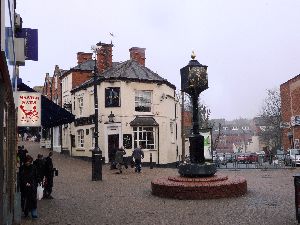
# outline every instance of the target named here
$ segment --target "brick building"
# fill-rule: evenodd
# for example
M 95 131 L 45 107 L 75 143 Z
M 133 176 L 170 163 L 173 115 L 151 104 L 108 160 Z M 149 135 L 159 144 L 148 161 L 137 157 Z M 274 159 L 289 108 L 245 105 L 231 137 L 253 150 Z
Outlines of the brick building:
M 282 126 L 282 135 L 283 147 L 285 150 L 291 148 L 299 148 L 300 130 L 300 74 L 280 85 L 281 104 Z

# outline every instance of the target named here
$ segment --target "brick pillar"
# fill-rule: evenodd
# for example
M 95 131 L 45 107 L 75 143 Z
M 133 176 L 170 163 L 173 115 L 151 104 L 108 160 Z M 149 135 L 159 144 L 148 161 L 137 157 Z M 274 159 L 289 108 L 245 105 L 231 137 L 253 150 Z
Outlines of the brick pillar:
M 97 42 L 97 46 L 101 46 L 101 48 L 97 50 L 97 67 L 99 72 L 102 73 L 106 70 L 112 67 L 112 50 L 113 44 L 107 44 L 99 42 L 98 44 Z
M 129 49 L 130 55 L 130 59 L 133 60 L 137 61 L 140 65 L 145 66 L 145 50 L 146 50 L 145 48 L 133 47 Z

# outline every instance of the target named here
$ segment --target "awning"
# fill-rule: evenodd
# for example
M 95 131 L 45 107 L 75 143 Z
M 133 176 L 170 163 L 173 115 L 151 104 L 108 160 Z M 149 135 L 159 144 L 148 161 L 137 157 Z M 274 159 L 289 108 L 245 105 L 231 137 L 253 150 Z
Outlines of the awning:
M 159 125 L 155 120 L 153 117 L 139 117 L 137 116 L 134 120 L 130 122 L 130 126 L 159 126 Z
M 42 127 L 47 128 L 49 128 L 65 124 L 71 123 L 75 121 L 75 116 L 71 113 L 53 102 L 44 96 L 42 94 L 41 103 L 41 107 L 42 111 L 41 116 L 41 121 Z M 18 91 L 37 92 L 25 84 L 23 83 L 19 83 L 18 81 Z

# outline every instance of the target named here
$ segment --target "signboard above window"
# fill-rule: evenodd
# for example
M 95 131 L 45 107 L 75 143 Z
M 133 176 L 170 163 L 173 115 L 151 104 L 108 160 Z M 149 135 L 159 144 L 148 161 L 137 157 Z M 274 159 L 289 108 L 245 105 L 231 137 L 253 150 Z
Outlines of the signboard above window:
M 107 87 L 109 88 L 105 88 L 105 107 L 119 107 L 121 106 L 120 101 L 120 87 Z

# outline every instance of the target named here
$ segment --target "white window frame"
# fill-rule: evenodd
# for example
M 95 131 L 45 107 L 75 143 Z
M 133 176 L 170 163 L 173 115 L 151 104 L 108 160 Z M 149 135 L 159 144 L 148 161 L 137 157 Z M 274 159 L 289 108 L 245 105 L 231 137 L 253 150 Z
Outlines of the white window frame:
M 142 126 L 140 127 L 133 127 L 133 144 L 134 148 L 140 146 L 145 149 L 154 150 L 156 149 L 156 127 L 147 126 L 147 127 Z M 153 140 L 153 143 L 151 143 L 151 141 L 148 136 L 151 132 Z
M 77 147 L 82 148 L 84 147 L 84 131 L 85 130 L 81 129 L 77 131 Z
M 79 114 L 80 116 L 83 115 L 83 96 L 77 98 L 78 104 Z
M 152 91 L 148 90 L 136 90 L 135 93 L 135 111 L 138 112 L 151 112 L 152 110 Z M 137 107 L 142 107 L 149 108 L 149 110 L 137 110 Z M 149 96 L 150 93 L 150 98 Z

